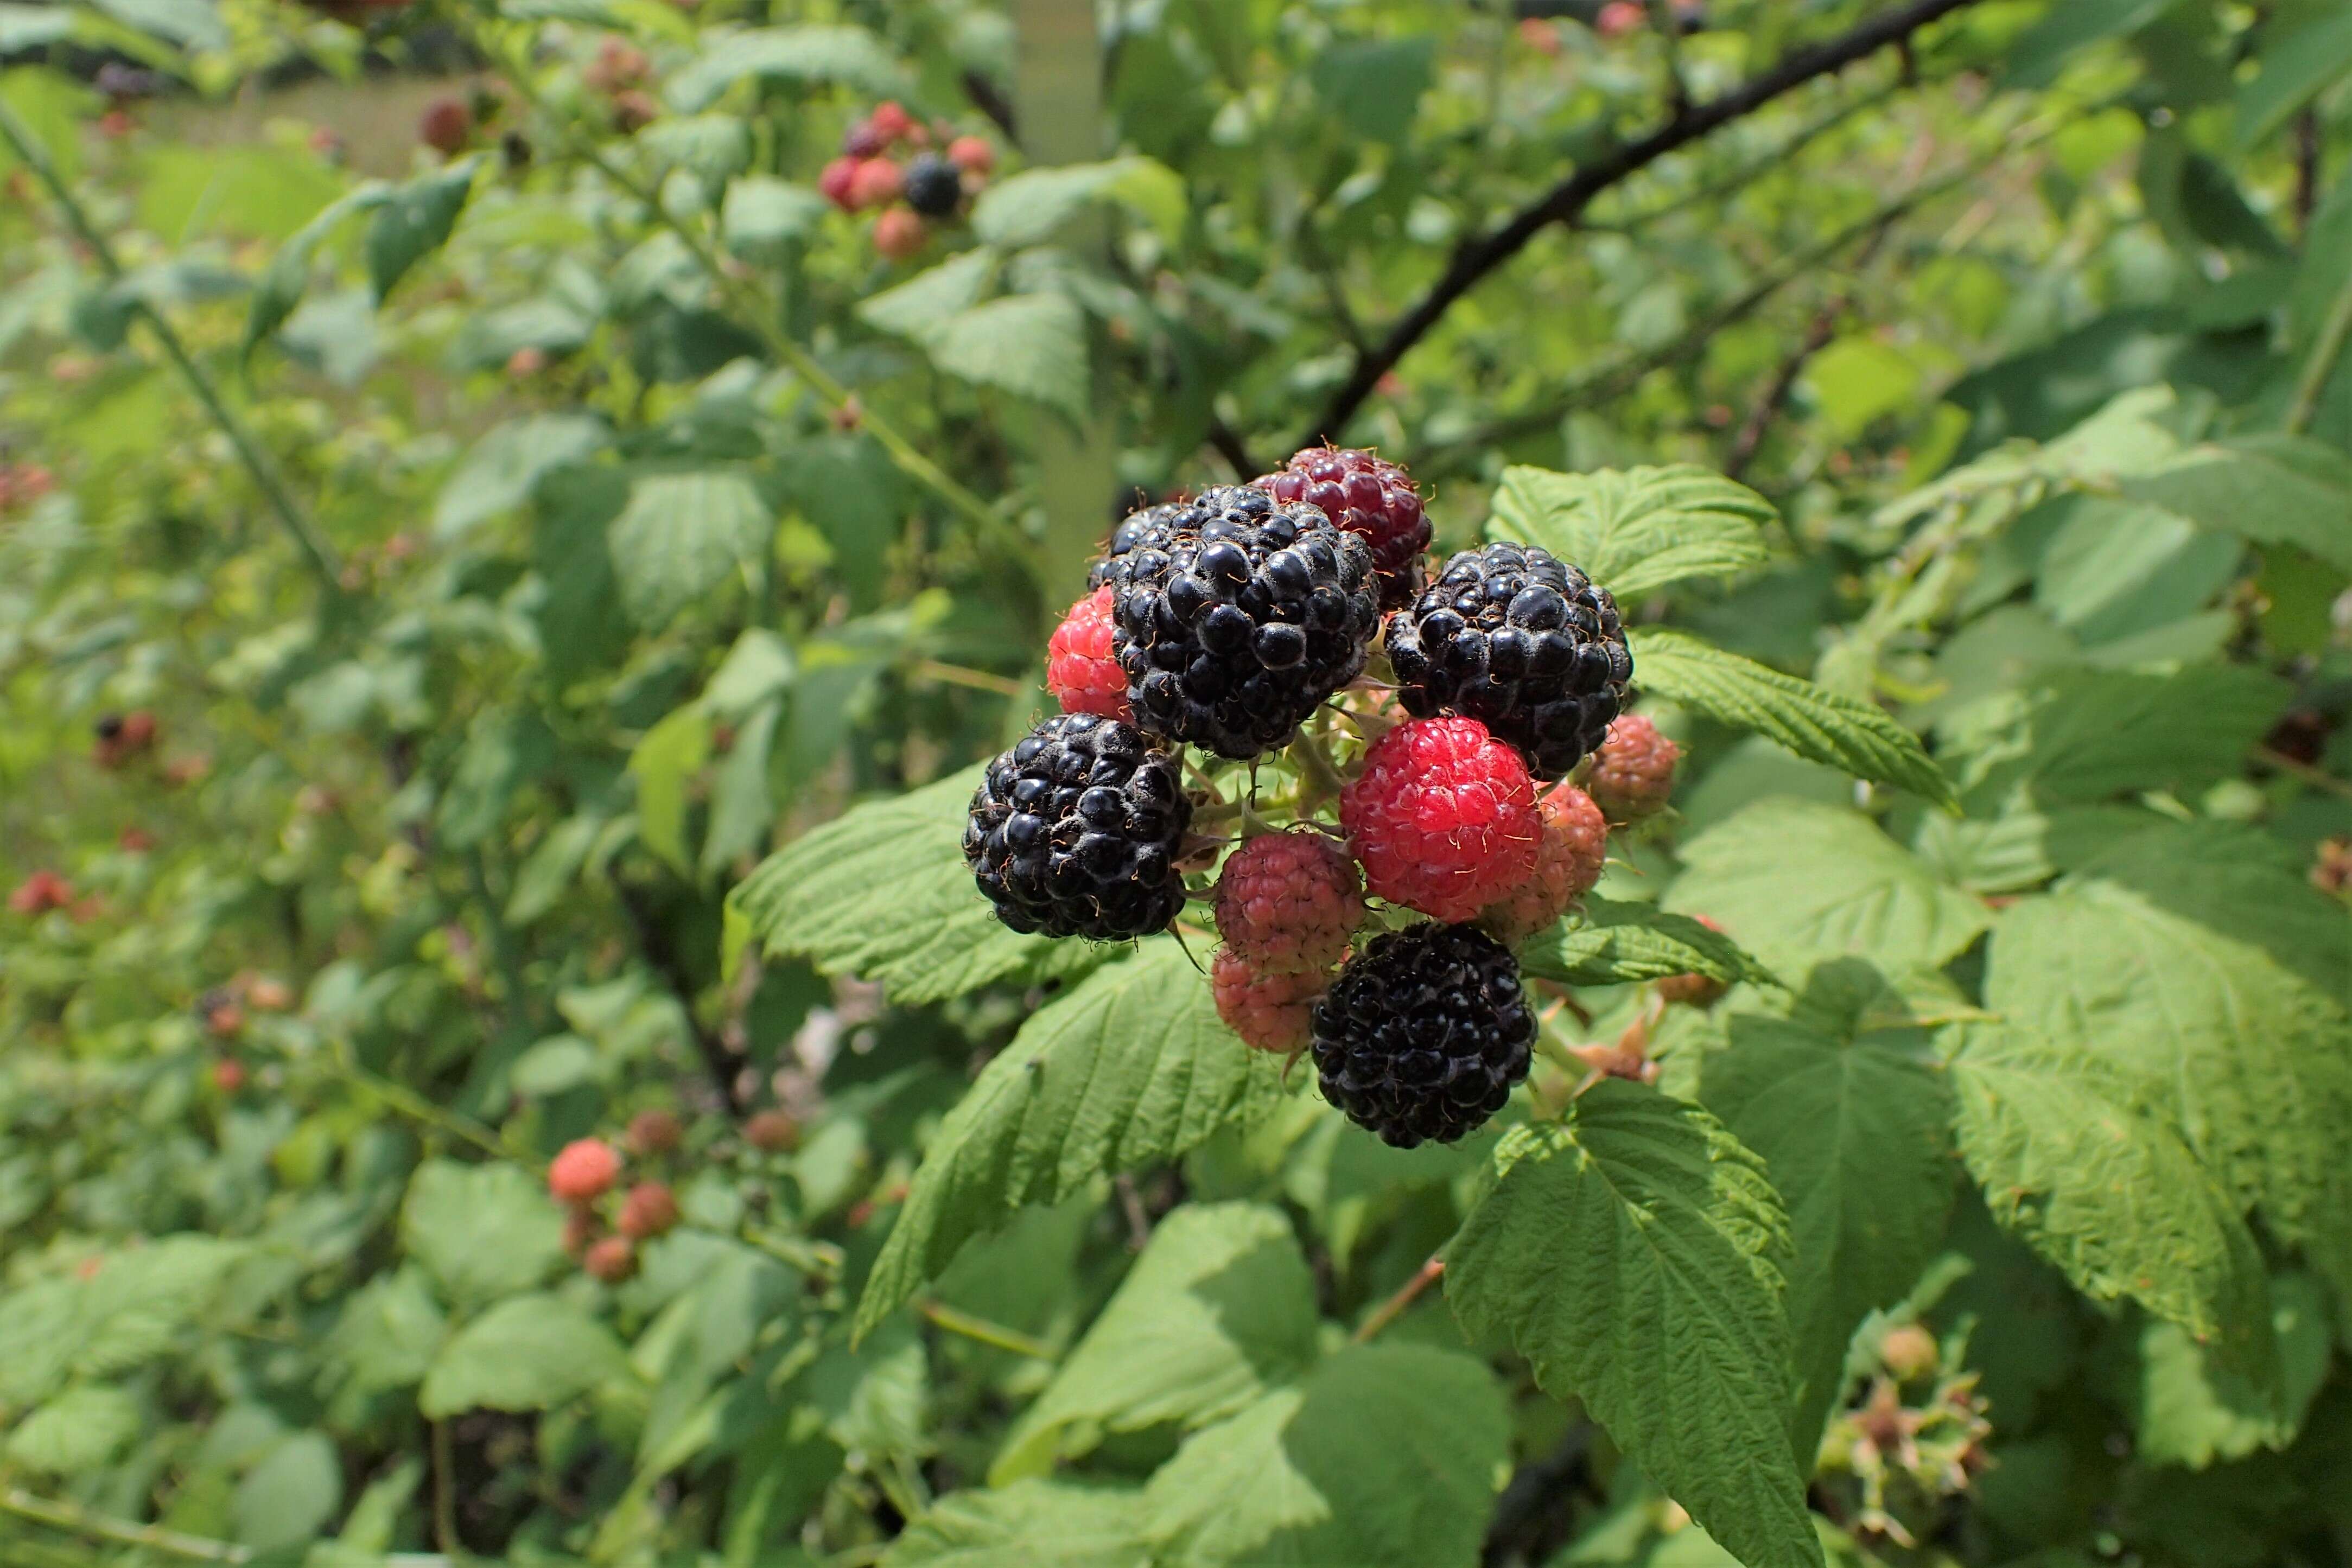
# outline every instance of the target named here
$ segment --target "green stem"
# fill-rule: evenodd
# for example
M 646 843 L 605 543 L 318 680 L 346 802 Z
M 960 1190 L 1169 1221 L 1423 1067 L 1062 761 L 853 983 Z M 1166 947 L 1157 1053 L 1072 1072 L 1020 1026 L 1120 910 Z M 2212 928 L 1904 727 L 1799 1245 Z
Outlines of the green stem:
M 489 1129 L 433 1103 L 415 1091 L 362 1068 L 351 1057 L 348 1043 L 340 1043 L 333 1051 L 333 1071 L 349 1082 L 377 1095 L 404 1115 L 470 1145 L 494 1157 L 533 1164 L 502 1143 Z
M 1443 1255 L 1430 1258 L 1406 1284 L 1376 1309 L 1352 1334 L 1352 1343 L 1360 1344 L 1370 1342 L 1400 1317 L 1428 1287 L 1441 1279 L 1444 1267 Z
M 922 1316 L 940 1329 L 992 1347 L 1048 1363 L 1056 1359 L 1053 1347 L 1027 1334 L 957 1310 L 935 1301 L 926 1301 L 918 1307 Z
M 232 1564 L 247 1563 L 252 1554 L 247 1547 L 96 1514 L 72 1502 L 42 1498 L 15 1486 L 0 1490 L 0 1511 L 88 1539 L 151 1551 L 194 1561 Z
M 227 404 L 164 316 L 149 300 L 134 299 L 133 309 L 145 321 L 176 370 L 225 435 L 331 600 L 341 597 L 341 570 L 331 548 L 289 492 L 273 459 Z M 0 135 L 50 193 L 79 240 L 89 248 L 109 282 L 118 282 L 126 275 L 117 255 L 74 195 L 40 140 L 4 100 L 0 99 Z
M 2352 275 L 2336 295 L 2298 383 L 2284 425 L 2289 434 L 2305 434 L 2310 430 L 2326 387 L 2352 336 Z
M 578 129 L 574 118 L 547 105 L 527 66 L 486 35 L 480 20 L 457 5 L 445 8 L 451 21 L 552 131 L 564 148 L 639 203 L 686 246 L 730 312 L 754 333 L 767 351 L 801 379 L 828 407 L 839 413 L 856 405 L 853 394 L 778 324 L 779 308 L 731 270 L 701 231 L 671 214 L 656 190 L 623 167 Z M 857 427 L 878 444 L 899 468 L 1003 546 L 1034 576 L 1042 570 L 1033 542 L 1014 524 L 943 472 L 887 421 L 857 404 Z

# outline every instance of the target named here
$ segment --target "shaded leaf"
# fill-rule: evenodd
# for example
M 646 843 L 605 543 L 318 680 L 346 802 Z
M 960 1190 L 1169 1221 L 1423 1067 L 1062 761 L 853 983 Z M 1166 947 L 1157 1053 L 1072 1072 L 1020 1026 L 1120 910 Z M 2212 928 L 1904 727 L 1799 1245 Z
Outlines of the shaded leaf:
M 1517 952 L 1524 971 L 1534 977 L 1578 986 L 1624 984 L 1696 972 L 1727 982 L 1776 983 L 1771 973 L 1731 939 L 1688 916 L 1664 913 L 1653 904 L 1614 901 L 1588 894 L 1579 911 L 1520 944 Z
M 416 263 L 446 244 L 469 196 L 481 159 L 470 156 L 397 187 L 374 204 L 363 246 L 373 291 L 379 305 Z
M 438 1354 L 420 1392 L 419 1406 L 425 1416 L 437 1419 L 478 1407 L 520 1412 L 550 1409 L 628 1372 L 626 1355 L 609 1330 L 568 1301 L 548 1294 L 527 1294 L 505 1299 L 462 1329 Z
M 607 537 L 623 602 L 640 627 L 656 630 L 760 557 L 775 521 L 770 507 L 748 476 L 739 471 L 720 469 L 640 475 L 632 482 L 627 503 L 608 526 Z
M 735 83 L 751 78 L 799 84 L 840 83 L 875 99 L 903 96 L 910 85 L 899 64 L 874 34 L 852 25 L 804 25 L 705 34 L 700 56 L 668 78 L 666 90 L 672 106 L 689 114 L 705 109 Z
M 1142 1495 L 1131 1490 L 1031 1479 L 995 1489 L 965 1489 L 942 1498 L 905 1529 L 881 1559 L 881 1568 L 1148 1568 L 1151 1554 L 1142 1533 Z

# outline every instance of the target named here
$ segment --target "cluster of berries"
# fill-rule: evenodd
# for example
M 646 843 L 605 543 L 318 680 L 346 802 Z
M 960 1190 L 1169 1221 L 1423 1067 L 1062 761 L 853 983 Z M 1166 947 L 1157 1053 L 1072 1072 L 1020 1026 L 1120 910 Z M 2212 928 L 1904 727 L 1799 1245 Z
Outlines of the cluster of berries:
M 819 176 L 819 191 L 845 213 L 880 209 L 872 235 L 877 251 L 892 261 L 908 259 L 919 252 L 929 237 L 928 221 L 952 219 L 982 185 L 995 162 L 994 148 L 985 138 L 974 135 L 953 136 L 946 126 L 926 127 L 898 103 L 885 100 L 845 132 L 841 154 L 827 164 Z
M 1409 476 L 1369 451 L 1303 450 L 1276 474 L 1139 510 L 1122 521 L 1048 648 L 1047 684 L 1065 709 L 989 765 L 973 800 L 962 846 L 980 889 L 1013 930 L 1113 941 L 1168 929 L 1190 897 L 1184 875 L 1213 865 L 1224 840 L 1194 832 L 1196 823 L 1240 819 L 1244 833 L 1215 880 L 1213 987 L 1221 1015 L 1252 1048 L 1313 1055 L 1326 1098 L 1393 1145 L 1454 1140 L 1486 1121 L 1527 1074 L 1537 1023 L 1509 946 L 1558 921 L 1600 879 L 1608 827 L 1655 812 L 1671 789 L 1675 749 L 1644 720 L 1619 716 L 1633 667 L 1614 601 L 1576 568 L 1539 549 L 1506 541 L 1460 552 L 1426 577 L 1431 527 Z M 1238 763 L 1291 747 L 1298 821 L 1276 831 L 1255 795 L 1242 802 L 1185 790 L 1185 747 Z M 1366 895 L 1431 918 L 1357 942 L 1371 913 Z M 1361 679 L 1382 649 L 1395 683 Z M 1310 813 L 1336 793 L 1336 825 Z M 1583 788 L 1567 778 L 1597 753 Z
M 1910 1549 L 1948 1518 L 1952 1500 L 1972 1491 L 1975 1480 L 1992 1464 L 1986 1445 L 1993 1431 L 1977 1374 L 1956 1365 L 1962 1344 L 1942 1345 L 1926 1325 L 1903 1321 L 1885 1329 L 1872 1358 L 1876 1366 L 1859 1402 L 1832 1417 L 1819 1452 L 1816 1485 L 1862 1534 Z
M 593 1278 L 609 1284 L 625 1280 L 635 1269 L 637 1246 L 668 1232 L 678 1224 L 679 1209 L 671 1187 L 657 1180 L 637 1181 L 622 1197 L 608 1234 L 600 1206 L 620 1181 L 623 1155 L 609 1143 L 593 1137 L 573 1141 L 558 1153 L 548 1170 L 549 1193 L 566 1208 L 564 1247 Z M 631 1120 L 623 1140 L 630 1155 L 641 1160 L 657 1160 L 676 1151 L 683 1139 L 683 1126 L 674 1113 L 657 1109 L 642 1112 Z
M 58 872 L 44 868 L 33 871 L 10 894 L 7 903 L 12 913 L 29 917 L 37 917 L 54 910 L 70 910 L 76 904 L 76 894 L 72 883 Z
M 121 767 L 131 758 L 152 750 L 157 736 L 157 722 L 153 714 L 146 709 L 121 715 L 110 714 L 102 716 L 93 725 L 93 760 L 99 767 L 111 770 Z

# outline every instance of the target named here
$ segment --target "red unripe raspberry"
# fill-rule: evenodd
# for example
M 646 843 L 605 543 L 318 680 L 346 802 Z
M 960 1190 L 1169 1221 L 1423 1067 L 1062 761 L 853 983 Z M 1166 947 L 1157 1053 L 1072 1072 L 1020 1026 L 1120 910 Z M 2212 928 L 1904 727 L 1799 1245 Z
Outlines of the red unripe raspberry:
M 1609 4 L 1602 5 L 1595 20 L 1595 29 L 1603 38 L 1613 38 L 1622 37 L 1643 26 L 1646 20 L 1645 7 L 1636 0 L 1610 0 Z
M 1227 950 L 1238 962 L 1264 976 L 1327 971 L 1345 958 L 1366 914 L 1358 868 L 1341 850 L 1320 832 L 1305 829 L 1252 838 L 1225 861 L 1215 892 L 1214 918 Z
M 1360 775 L 1341 794 L 1340 820 L 1373 894 L 1447 923 L 1464 922 L 1517 890 L 1535 872 L 1543 828 L 1533 781 L 1521 757 L 1473 718 L 1434 717 L 1412 720 L 1390 731 L 1367 754 Z
M 624 134 L 633 134 L 661 117 L 660 102 L 644 90 L 632 89 L 615 93 L 612 99 L 613 116 L 615 128 Z
M 895 261 L 906 260 L 919 253 L 928 239 L 928 226 L 919 215 L 904 207 L 892 207 L 877 219 L 873 238 L 876 250 L 886 258 Z
M 1372 549 L 1384 609 L 1399 608 L 1410 600 L 1420 585 L 1421 558 L 1432 540 L 1432 528 L 1410 476 L 1399 465 L 1381 459 L 1368 450 L 1321 447 L 1300 450 L 1281 470 L 1252 481 L 1284 503 L 1304 502 L 1323 510 L 1336 526 L 1363 536 Z
M 1252 1049 L 1288 1054 L 1305 1049 L 1311 1040 L 1312 1002 L 1328 989 L 1332 980 L 1328 972 L 1310 971 L 1288 974 L 1261 974 L 1228 948 L 1220 948 L 1212 961 L 1212 988 L 1220 1018 Z
M 1645 716 L 1627 714 L 1614 720 L 1601 747 L 1594 753 L 1583 786 L 1611 823 L 1628 824 L 1653 815 L 1665 806 L 1671 794 L 1680 749 Z
M 856 157 L 845 155 L 830 161 L 821 172 L 817 183 L 820 193 L 828 200 L 844 211 L 856 211 L 856 205 L 852 199 L 852 188 L 863 161 Z
M 233 1057 L 221 1057 L 212 1064 L 211 1074 L 215 1087 L 224 1094 L 234 1095 L 243 1088 L 247 1079 L 247 1070 L 243 1062 Z
M 33 872 L 10 894 L 9 906 L 16 914 L 37 915 L 64 906 L 72 901 L 73 892 L 70 882 L 52 871 L 45 869 Z
M 634 1186 L 625 1197 L 616 1226 L 622 1235 L 638 1242 L 661 1236 L 676 1227 L 679 1218 L 678 1206 L 669 1187 L 663 1184 L 648 1182 Z
M 295 1001 L 291 988 L 286 982 L 273 977 L 260 977 L 253 979 L 246 988 L 247 999 L 257 1011 L 282 1012 L 290 1009 Z
M 583 1138 L 565 1146 L 550 1165 L 549 1191 L 559 1201 L 574 1206 L 591 1203 L 612 1188 L 621 1170 L 620 1156 L 610 1145 L 598 1138 Z
M 639 1113 L 630 1121 L 624 1140 L 630 1152 L 640 1156 L 652 1156 L 670 1153 L 678 1147 L 683 1136 L 683 1128 L 677 1115 L 667 1109 L 653 1108 Z
M 453 156 L 463 149 L 471 136 L 473 126 L 471 111 L 464 100 L 452 94 L 435 98 L 424 110 L 418 124 L 418 141 L 446 156 Z
M 1655 983 L 1657 993 L 1665 1002 L 1685 1004 L 1704 1009 L 1712 1007 L 1728 989 L 1727 982 L 1696 971 L 1660 978 Z M 1712 917 L 1697 915 L 1698 924 L 1719 933 L 1722 928 Z
M 142 749 L 151 747 L 156 738 L 157 722 L 152 712 L 142 709 L 133 711 L 123 717 L 120 731 L 121 743 L 128 749 Z
M 626 1237 L 607 1236 L 588 1246 L 583 1260 L 583 1267 L 591 1276 L 606 1284 L 617 1284 L 626 1280 L 635 1270 L 635 1260 L 634 1245 Z
M 1066 712 L 1093 714 L 1134 722 L 1127 694 L 1127 678 L 1112 652 L 1115 591 L 1107 583 L 1073 605 L 1049 641 L 1046 685 Z
M 887 150 L 888 139 L 867 119 L 855 122 L 845 131 L 842 143 L 842 152 L 853 160 L 860 160 L 879 155 Z
M 744 1140 L 755 1149 L 770 1154 L 789 1151 L 797 1145 L 800 1137 L 797 1123 L 790 1113 L 779 1109 L 759 1111 L 745 1120 L 742 1130 Z
M 1558 57 L 1562 51 L 1561 40 L 1556 27 L 1548 20 L 1532 16 L 1520 19 L 1517 28 L 1517 37 L 1523 44 L 1548 57 Z
M 885 100 L 876 106 L 867 119 L 866 125 L 887 143 L 905 138 L 915 127 L 913 117 L 896 100 Z
M 950 161 L 965 173 L 984 176 L 992 170 L 995 159 L 992 144 L 979 135 L 966 135 L 953 139 L 944 151 Z
M 1544 825 L 1535 873 L 1516 892 L 1486 909 L 1481 921 L 1505 943 L 1513 945 L 1555 924 L 1599 882 L 1605 862 L 1607 825 L 1600 809 L 1583 790 L 1564 782 L 1544 795 L 1538 804 Z
M 850 208 L 856 210 L 883 205 L 897 198 L 903 189 L 903 172 L 897 162 L 887 158 L 878 157 L 860 161 L 853 172 L 848 190 Z

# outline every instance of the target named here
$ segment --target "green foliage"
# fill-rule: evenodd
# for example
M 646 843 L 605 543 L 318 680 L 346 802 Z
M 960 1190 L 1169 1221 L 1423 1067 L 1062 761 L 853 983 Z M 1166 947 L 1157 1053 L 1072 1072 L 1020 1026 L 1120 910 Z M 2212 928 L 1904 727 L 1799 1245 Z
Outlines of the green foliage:
M 0 1562 L 1119 1568 L 1327 1565 L 2344 1568 L 2352 1563 L 2352 26 L 2331 1 L 1972 0 L 1882 47 L 1892 0 L 1598 5 L 743 5 L 515 0 L 460 7 L 86 0 L 0 13 Z M 1632 701 L 1682 748 L 1670 809 L 1612 834 L 1602 885 L 1517 953 L 1545 1023 L 1526 1087 L 1459 1145 L 1389 1149 L 1324 1103 L 1312 1063 L 1244 1050 L 1215 1013 L 1208 890 L 1225 844 L 1328 797 L 1377 725 L 1379 660 L 1297 749 L 1244 769 L 1193 754 L 1195 896 L 1173 934 L 1118 946 L 1015 936 L 975 893 L 959 842 L 980 767 L 1048 708 L 1041 655 L 1109 524 L 1135 499 L 1248 479 L 1326 437 L 1409 465 L 1445 554 L 1485 538 L 1539 544 L 1619 597 L 1635 663 Z M 820 193 L 847 132 L 889 98 L 931 145 L 987 143 L 958 212 L 893 240 Z M 583 1137 L 618 1152 L 614 1190 L 567 1208 L 547 1168 Z

